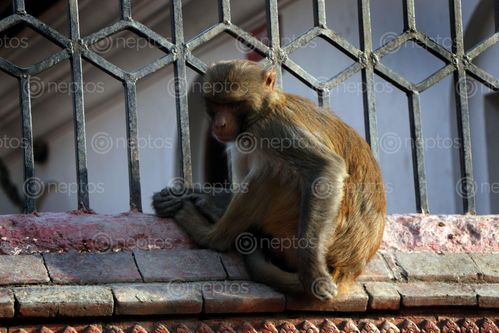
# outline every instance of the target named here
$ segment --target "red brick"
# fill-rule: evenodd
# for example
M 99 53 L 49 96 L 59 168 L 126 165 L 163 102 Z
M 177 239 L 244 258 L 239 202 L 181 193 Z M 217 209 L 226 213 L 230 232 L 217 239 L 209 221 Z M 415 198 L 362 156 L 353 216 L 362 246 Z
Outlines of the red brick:
M 220 254 L 222 261 L 223 265 L 228 275 L 228 278 L 232 280 L 251 280 L 250 276 L 247 270 L 242 256 L 236 253 L 222 253 Z
M 409 283 L 402 283 L 396 284 L 397 289 L 401 295 L 403 305 L 409 307 L 440 306 L 472 306 L 477 304 L 477 299 L 476 294 L 471 286 L 457 283 L 427 282 L 411 282 Z
M 305 311 L 330 311 L 353 312 L 366 312 L 368 301 L 368 296 L 361 284 L 355 284 L 351 286 L 348 294 L 339 296 L 330 301 L 321 301 L 307 297 L 298 297 L 288 296 L 286 307 L 287 310 Z
M 195 283 L 168 283 L 164 284 L 130 284 L 113 286 L 113 291 L 116 301 L 116 314 L 123 315 L 148 315 L 171 314 L 193 314 L 202 312 L 203 300 L 201 290 Z
M 70 253 L 59 253 L 43 254 L 46 264 L 53 282 L 64 284 L 97 284 L 126 282 L 137 282 L 142 281 L 131 252 L 87 253 L 78 253 L 72 252 Z
M 499 253 L 472 253 L 471 256 L 474 261 L 478 267 L 480 275 L 482 276 L 485 281 L 492 282 L 499 282 Z
M 0 255 L 0 285 L 21 284 L 34 284 L 45 283 L 50 281 L 47 271 L 43 263 L 43 258 L 39 255 Z
M 282 312 L 285 308 L 285 296 L 264 285 L 247 281 L 225 281 L 223 282 L 209 282 L 201 283 L 203 292 L 203 297 L 205 301 L 204 308 L 204 313 L 244 313 L 267 312 Z
M 396 310 L 400 308 L 400 295 L 395 287 L 394 283 L 380 282 L 370 282 L 364 284 L 367 292 L 369 296 L 369 308 L 376 310 Z
M 478 278 L 478 271 L 476 266 L 472 259 L 465 253 L 450 253 L 440 254 L 429 252 L 406 253 L 398 252 L 395 255 L 398 263 L 404 270 L 407 274 L 408 279 L 411 281 L 417 280 L 426 281 L 453 281 L 457 282 L 464 281 L 476 281 Z
M 484 284 L 482 285 L 475 285 L 474 289 L 478 296 L 478 303 L 480 307 L 487 308 L 499 308 L 499 284 Z
M 0 319 L 3 318 L 10 318 L 14 317 L 14 299 L 13 294 L 10 290 L 4 289 L 0 289 Z
M 217 280 L 222 280 L 227 277 L 218 253 L 208 250 L 181 250 L 177 251 L 165 250 L 158 250 L 156 251 L 136 251 L 134 252 L 140 272 L 141 272 L 145 282 L 192 281 Z
M 365 269 L 365 271 L 359 277 L 358 281 L 389 281 L 394 279 L 393 273 L 391 271 L 388 267 L 385 261 L 379 252 L 369 263 Z
M 114 302 L 111 290 L 109 288 L 94 286 L 51 286 L 49 287 L 41 287 L 19 288 L 14 289 L 15 296 L 19 303 L 19 314 L 23 317 L 72 317 L 111 316 L 113 313 Z

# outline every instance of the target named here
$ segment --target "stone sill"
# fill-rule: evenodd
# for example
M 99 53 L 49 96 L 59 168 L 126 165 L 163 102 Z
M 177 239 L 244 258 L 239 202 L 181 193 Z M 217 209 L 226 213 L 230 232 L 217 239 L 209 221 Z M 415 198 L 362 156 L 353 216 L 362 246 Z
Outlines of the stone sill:
M 1 216 L 0 221 L 1 250 L 6 253 L 19 255 L 0 255 L 0 320 L 22 321 L 26 318 L 81 317 L 118 318 L 124 316 L 175 315 L 279 314 L 320 312 L 329 315 L 342 316 L 353 313 L 362 316 L 371 313 L 402 313 L 432 309 L 470 312 L 485 311 L 496 313 L 499 308 L 499 250 L 497 245 L 499 220 L 498 216 L 466 216 L 396 215 L 389 217 L 382 249 L 377 255 L 348 295 L 329 302 L 323 302 L 285 296 L 264 285 L 251 282 L 241 258 L 235 253 L 219 253 L 208 250 L 195 249 L 184 233 L 171 221 L 144 214 L 132 213 L 110 216 L 73 213 Z

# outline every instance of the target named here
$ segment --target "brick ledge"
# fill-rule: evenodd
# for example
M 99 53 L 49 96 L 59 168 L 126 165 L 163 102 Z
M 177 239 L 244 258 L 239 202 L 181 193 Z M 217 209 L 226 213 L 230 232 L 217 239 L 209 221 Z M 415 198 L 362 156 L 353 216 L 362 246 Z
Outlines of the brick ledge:
M 154 249 L 186 249 L 194 247 L 192 243 L 182 230 L 171 220 L 158 218 L 152 215 L 131 212 L 115 215 L 99 215 L 76 211 L 65 213 L 48 213 L 25 215 L 0 215 L 0 254 L 25 254 L 51 252 L 84 251 L 115 251 L 137 249 L 147 250 Z M 414 214 L 410 215 L 388 215 L 382 249 L 387 250 L 447 252 L 499 252 L 499 215 L 478 216 L 466 215 L 435 215 Z

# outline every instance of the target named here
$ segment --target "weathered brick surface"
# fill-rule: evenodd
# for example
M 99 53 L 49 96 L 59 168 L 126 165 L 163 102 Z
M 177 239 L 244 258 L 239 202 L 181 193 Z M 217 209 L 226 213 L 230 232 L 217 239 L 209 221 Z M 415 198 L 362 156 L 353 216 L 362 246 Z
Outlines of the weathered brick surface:
M 398 252 L 395 255 L 398 263 L 405 271 L 409 280 L 412 281 L 416 280 L 429 281 L 476 281 L 478 278 L 478 272 L 476 266 L 469 256 L 465 253 L 448 253 L 440 255 L 435 253 L 425 252 L 412 253 Z
M 6 255 L 0 255 L 0 285 L 21 284 L 30 284 L 45 283 L 50 281 L 48 274 L 44 265 L 42 257 L 39 255 L 18 255 L 14 256 Z
M 477 304 L 477 299 L 476 294 L 470 285 L 452 283 L 434 282 L 411 282 L 409 283 L 401 283 L 396 285 L 397 289 L 401 295 L 403 305 L 409 307 L 440 306 L 463 306 L 465 305 L 472 306 Z
M 296 297 L 288 296 L 287 300 L 286 309 L 297 311 L 330 311 L 353 312 L 362 312 L 366 311 L 368 302 L 368 296 L 361 284 L 353 284 L 350 289 L 348 295 L 339 296 L 330 301 L 321 301 L 304 297 Z
M 223 265 L 228 275 L 228 278 L 232 280 L 251 280 L 250 276 L 246 268 L 243 257 L 241 255 L 234 253 L 221 253 L 220 256 L 222 260 Z
M 243 313 L 266 312 L 282 312 L 285 308 L 285 296 L 264 285 L 247 281 L 226 281 L 222 282 L 215 282 L 209 285 L 203 285 L 203 297 L 205 301 L 204 308 L 204 312 L 209 313 Z
M 482 276 L 485 281 L 492 282 L 499 282 L 499 253 L 474 253 L 470 255 L 478 267 L 480 275 Z
M 108 316 L 112 315 L 113 311 L 114 302 L 111 290 L 105 287 L 91 286 L 53 286 L 49 287 L 37 287 L 17 288 L 13 290 L 19 303 L 19 314 L 24 317 L 59 317 Z
M 358 281 L 389 281 L 395 279 L 391 271 L 388 267 L 380 253 L 378 253 L 369 263 L 364 271 L 361 276 L 360 275 Z
M 202 294 L 199 286 L 194 283 L 167 283 L 165 284 L 131 284 L 115 286 L 112 287 L 116 300 L 116 314 L 125 315 L 146 315 L 169 314 L 193 314 L 202 312 L 203 303 Z
M 158 251 L 136 251 L 134 252 L 140 271 L 146 282 L 189 281 L 222 280 L 227 277 L 219 256 L 216 252 L 208 250 L 180 250 L 178 251 L 164 250 Z
M 45 261 L 51 277 L 54 282 L 64 284 L 91 284 L 121 282 L 137 282 L 142 281 L 131 252 L 85 253 L 80 253 L 73 252 L 69 253 L 56 253 L 44 254 Z
M 13 294 L 10 290 L 4 289 L 0 289 L 0 319 L 3 318 L 12 318 L 14 315 L 14 299 Z
M 381 282 L 369 282 L 364 284 L 369 297 L 369 308 L 376 310 L 396 310 L 400 308 L 400 295 L 393 283 Z
M 499 284 L 484 284 L 482 285 L 475 285 L 474 289 L 478 297 L 478 303 L 480 307 L 487 308 L 499 308 Z

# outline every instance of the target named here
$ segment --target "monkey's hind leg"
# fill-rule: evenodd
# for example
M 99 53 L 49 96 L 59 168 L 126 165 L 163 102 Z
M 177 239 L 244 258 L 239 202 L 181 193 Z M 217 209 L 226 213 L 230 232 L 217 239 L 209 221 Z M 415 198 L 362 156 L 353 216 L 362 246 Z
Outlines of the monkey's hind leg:
M 266 259 L 262 249 L 257 248 L 256 250 L 251 253 L 244 256 L 246 265 L 253 280 L 270 286 L 279 291 L 289 294 L 303 294 L 305 291 L 303 285 L 299 279 L 298 274 L 285 271 L 268 261 Z

